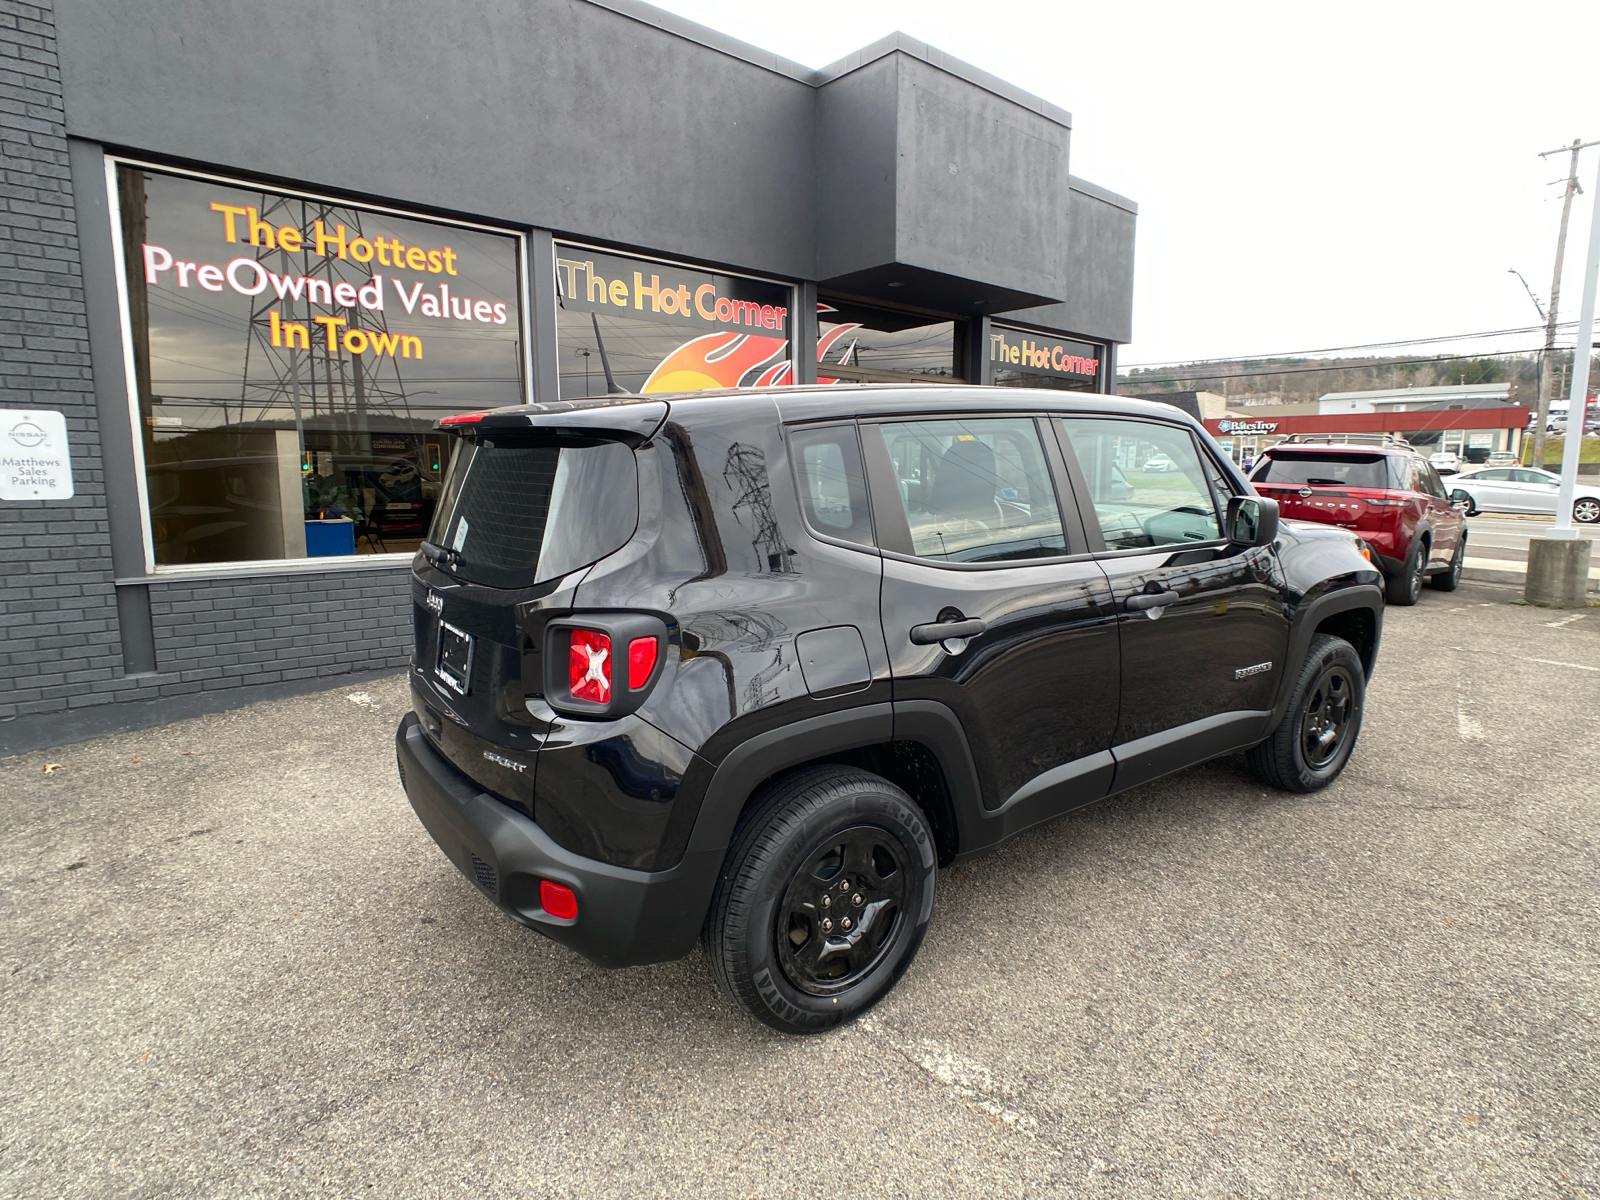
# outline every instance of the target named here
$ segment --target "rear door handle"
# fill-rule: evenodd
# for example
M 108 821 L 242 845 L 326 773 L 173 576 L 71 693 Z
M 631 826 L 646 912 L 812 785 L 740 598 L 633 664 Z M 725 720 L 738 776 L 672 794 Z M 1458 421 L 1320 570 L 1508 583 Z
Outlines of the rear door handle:
M 1170 589 L 1155 593 L 1139 593 L 1129 596 L 1125 603 L 1125 608 L 1130 611 L 1142 611 L 1165 606 L 1177 602 L 1180 598 L 1179 593 Z
M 981 635 L 987 628 L 986 622 L 980 619 L 964 619 L 966 620 L 940 622 L 917 625 L 912 627 L 909 635 L 912 643 L 920 645 L 932 645 L 948 640 L 965 640 Z

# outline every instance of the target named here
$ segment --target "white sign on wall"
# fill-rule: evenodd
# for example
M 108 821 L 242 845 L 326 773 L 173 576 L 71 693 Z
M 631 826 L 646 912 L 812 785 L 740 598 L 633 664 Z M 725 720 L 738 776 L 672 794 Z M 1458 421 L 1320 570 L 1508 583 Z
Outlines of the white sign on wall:
M 74 491 L 65 419 L 61 412 L 55 411 L 0 409 L 0 500 L 51 500 L 72 498 Z

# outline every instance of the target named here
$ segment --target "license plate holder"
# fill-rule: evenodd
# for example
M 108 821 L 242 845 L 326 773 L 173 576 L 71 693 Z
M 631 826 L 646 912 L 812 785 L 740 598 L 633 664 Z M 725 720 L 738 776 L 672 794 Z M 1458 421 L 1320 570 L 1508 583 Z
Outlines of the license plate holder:
M 470 687 L 471 671 L 474 648 L 473 636 L 441 619 L 437 641 L 437 654 L 434 673 L 446 686 L 459 695 L 467 695 Z

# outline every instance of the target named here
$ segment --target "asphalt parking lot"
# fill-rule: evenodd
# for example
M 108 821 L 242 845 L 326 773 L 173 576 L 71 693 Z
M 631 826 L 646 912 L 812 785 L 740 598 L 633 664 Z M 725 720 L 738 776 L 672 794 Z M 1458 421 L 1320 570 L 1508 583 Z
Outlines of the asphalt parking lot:
M 1310 799 L 1267 793 L 1230 757 L 1078 813 L 943 876 L 928 942 L 899 988 L 867 1018 L 822 1038 L 787 1039 L 753 1024 L 722 998 L 700 958 L 621 973 L 604 972 L 500 917 L 434 849 L 397 787 L 390 734 L 406 703 L 398 677 L 0 761 L 5 937 L 0 966 L 0 1192 L 11 1195 L 1023 1196 L 1593 1196 L 1600 1187 L 1600 740 L 1600 608 L 1562 612 L 1516 606 L 1515 588 L 1470 584 L 1389 614 L 1361 742 L 1341 782 Z

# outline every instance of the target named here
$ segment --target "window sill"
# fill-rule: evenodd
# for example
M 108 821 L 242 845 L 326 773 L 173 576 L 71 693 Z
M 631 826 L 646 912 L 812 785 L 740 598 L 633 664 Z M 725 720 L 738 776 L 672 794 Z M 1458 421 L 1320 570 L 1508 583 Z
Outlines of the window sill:
M 230 579 L 246 577 L 281 576 L 367 570 L 396 571 L 408 567 L 415 556 L 410 553 L 339 556 L 257 562 L 198 564 L 191 566 L 157 567 L 153 573 L 140 576 L 116 578 L 113 582 L 122 586 L 174 582 Z

